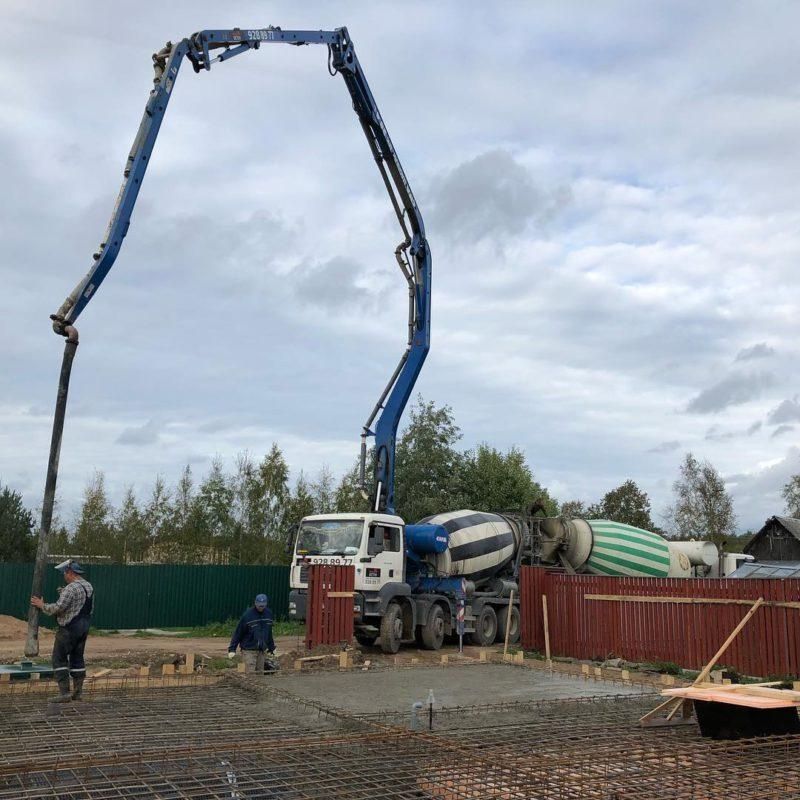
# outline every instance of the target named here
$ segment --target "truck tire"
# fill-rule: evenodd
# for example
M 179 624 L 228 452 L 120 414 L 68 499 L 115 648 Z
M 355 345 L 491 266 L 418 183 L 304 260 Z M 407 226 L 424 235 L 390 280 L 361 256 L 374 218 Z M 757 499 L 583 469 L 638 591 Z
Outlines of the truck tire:
M 488 646 L 494 643 L 497 633 L 498 623 L 497 616 L 494 610 L 490 605 L 486 604 L 483 607 L 475 621 L 475 631 L 470 635 L 472 643 L 479 646 L 484 647 Z
M 421 627 L 421 638 L 424 649 L 431 650 L 437 650 L 441 648 L 444 638 L 445 631 L 444 614 L 440 605 L 433 605 L 430 609 L 427 621 L 425 625 Z
M 402 637 L 403 625 L 401 607 L 396 603 L 390 603 L 385 614 L 381 620 L 379 642 L 382 652 L 389 654 L 396 654 L 399 650 Z
M 508 640 L 510 645 L 517 643 L 520 637 L 520 613 L 518 607 L 512 606 L 511 612 L 510 629 Z M 508 621 L 508 608 L 500 609 L 497 615 L 498 620 L 497 641 L 501 643 L 505 642 L 507 619 Z
M 355 634 L 355 638 L 359 645 L 367 647 L 370 647 L 374 645 L 377 638 L 377 636 L 364 635 L 360 634 Z

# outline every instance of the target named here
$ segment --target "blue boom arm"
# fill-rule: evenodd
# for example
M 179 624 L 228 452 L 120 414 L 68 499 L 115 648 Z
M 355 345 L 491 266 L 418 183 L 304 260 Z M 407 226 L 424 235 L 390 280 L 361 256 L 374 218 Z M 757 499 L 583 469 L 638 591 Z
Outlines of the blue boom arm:
M 362 491 L 366 489 L 365 468 L 368 437 L 375 437 L 373 495 L 375 511 L 394 512 L 394 478 L 395 444 L 398 425 L 430 346 L 431 259 L 420 212 L 358 60 L 346 27 L 330 31 L 285 31 L 270 26 L 264 29 L 204 30 L 174 44 L 170 42 L 153 56 L 154 84 L 124 170 L 124 178 L 105 234 L 87 274 L 77 285 L 51 319 L 56 333 L 67 336 L 115 262 L 128 230 L 134 206 L 182 63 L 188 58 L 196 73 L 268 42 L 298 45 L 321 44 L 328 46 L 328 71 L 342 76 L 350 93 L 355 110 L 385 185 L 403 233 L 403 239 L 395 250 L 395 257 L 408 285 L 408 343 L 398 365 L 364 426 L 362 434 L 360 475 Z

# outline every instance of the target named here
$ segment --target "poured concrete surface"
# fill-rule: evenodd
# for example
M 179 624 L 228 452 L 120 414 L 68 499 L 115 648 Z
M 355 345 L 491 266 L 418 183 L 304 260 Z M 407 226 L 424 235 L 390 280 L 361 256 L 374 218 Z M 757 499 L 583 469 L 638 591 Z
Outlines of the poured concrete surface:
M 524 701 L 642 693 L 642 688 L 615 683 L 548 674 L 547 672 L 499 664 L 482 664 L 472 666 L 426 667 L 368 672 L 324 672 L 299 675 L 282 675 L 275 686 L 295 694 L 356 713 L 364 713 L 386 710 L 406 711 L 415 700 L 426 702 L 429 690 L 433 690 L 437 706 L 455 706 L 493 704 L 511 701 Z

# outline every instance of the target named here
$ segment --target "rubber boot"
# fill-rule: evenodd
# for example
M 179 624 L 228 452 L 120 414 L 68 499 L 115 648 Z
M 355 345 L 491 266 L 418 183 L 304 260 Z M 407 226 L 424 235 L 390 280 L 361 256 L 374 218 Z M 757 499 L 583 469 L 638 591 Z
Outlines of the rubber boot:
M 54 697 L 49 697 L 49 702 L 56 703 L 64 703 L 72 701 L 72 696 L 70 690 L 70 683 L 69 676 L 64 676 L 66 677 L 59 678 L 57 682 L 59 690 L 59 695 Z
M 84 676 L 78 677 L 73 677 L 73 690 L 70 698 L 74 701 L 79 701 L 83 699 L 82 691 L 83 693 Z

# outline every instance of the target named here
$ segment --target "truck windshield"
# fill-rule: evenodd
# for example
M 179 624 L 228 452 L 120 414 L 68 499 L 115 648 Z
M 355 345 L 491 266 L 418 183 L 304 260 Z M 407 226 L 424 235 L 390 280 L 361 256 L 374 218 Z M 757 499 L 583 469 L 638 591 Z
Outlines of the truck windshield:
M 363 520 L 321 520 L 302 523 L 297 540 L 297 555 L 356 555 L 360 546 L 363 530 Z

